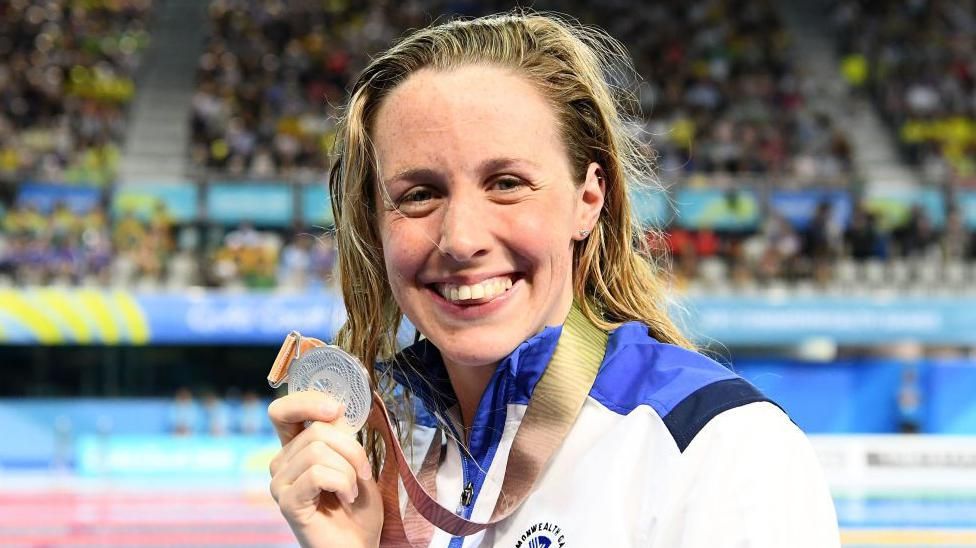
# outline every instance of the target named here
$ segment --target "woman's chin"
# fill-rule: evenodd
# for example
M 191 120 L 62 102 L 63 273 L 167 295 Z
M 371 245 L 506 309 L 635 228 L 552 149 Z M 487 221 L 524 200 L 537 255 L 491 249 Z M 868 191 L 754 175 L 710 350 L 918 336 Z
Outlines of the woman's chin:
M 444 362 L 450 366 L 465 368 L 475 368 L 490 365 L 494 366 L 506 357 L 522 342 L 523 338 L 512 337 L 511 341 L 500 340 L 494 337 L 487 339 L 483 338 L 454 338 L 441 344 L 432 339 L 435 345 L 439 349 Z

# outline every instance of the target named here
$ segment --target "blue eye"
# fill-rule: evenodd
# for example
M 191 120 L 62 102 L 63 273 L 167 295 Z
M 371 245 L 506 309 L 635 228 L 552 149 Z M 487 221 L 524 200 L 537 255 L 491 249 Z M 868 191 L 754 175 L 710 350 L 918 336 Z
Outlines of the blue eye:
M 514 190 L 524 185 L 524 182 L 519 179 L 508 177 L 504 178 L 500 178 L 495 181 L 493 186 L 499 190 L 504 191 L 509 191 Z

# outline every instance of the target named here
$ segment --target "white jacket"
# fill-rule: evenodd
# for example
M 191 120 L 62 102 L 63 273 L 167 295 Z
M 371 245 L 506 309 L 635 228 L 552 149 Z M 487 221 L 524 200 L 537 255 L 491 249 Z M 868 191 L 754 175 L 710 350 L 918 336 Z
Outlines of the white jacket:
M 839 547 L 836 514 L 820 467 L 808 439 L 778 407 L 729 369 L 697 353 L 655 341 L 641 323 L 628 323 L 610 333 L 606 354 L 594 384 L 573 427 L 522 507 L 506 520 L 481 533 L 458 539 L 436 528 L 430 546 L 535 548 L 584 547 L 733 548 Z M 491 516 L 506 466 L 508 452 L 534 387 L 555 349 L 562 327 L 551 327 L 521 345 L 499 365 L 483 397 L 474 420 L 467 454 L 455 441 L 444 439 L 448 449 L 437 475 L 438 502 L 472 520 L 487 521 Z M 430 385 L 406 374 L 397 373 L 398 380 L 421 398 L 427 410 L 456 425 L 456 407 L 437 349 L 423 340 L 400 354 L 419 368 Z M 411 455 L 417 468 L 436 432 L 431 421 L 419 417 Z

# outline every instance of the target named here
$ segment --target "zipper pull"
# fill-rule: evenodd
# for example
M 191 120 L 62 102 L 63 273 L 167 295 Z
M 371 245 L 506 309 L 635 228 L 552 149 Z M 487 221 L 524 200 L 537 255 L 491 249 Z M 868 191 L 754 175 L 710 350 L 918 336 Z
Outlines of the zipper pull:
M 467 507 L 471 504 L 473 496 L 473 485 L 470 481 L 464 486 L 461 497 L 461 502 L 462 506 Z

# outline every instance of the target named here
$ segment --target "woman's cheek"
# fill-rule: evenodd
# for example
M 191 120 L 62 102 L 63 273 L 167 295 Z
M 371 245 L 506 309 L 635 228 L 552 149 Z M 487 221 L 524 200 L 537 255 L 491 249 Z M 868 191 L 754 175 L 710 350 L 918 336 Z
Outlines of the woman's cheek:
M 384 256 L 388 272 L 392 275 L 396 272 L 407 272 L 416 271 L 422 259 L 425 247 L 430 247 L 430 240 L 424 231 L 424 225 L 416 219 L 399 218 L 392 222 L 387 222 L 384 227 L 382 238 Z
M 560 206 L 554 204 L 541 207 L 526 208 L 522 211 L 513 212 L 504 219 L 499 220 L 498 226 L 507 227 L 509 237 L 522 242 L 527 248 L 540 248 L 553 251 L 553 246 L 558 246 L 564 242 L 564 226 L 568 221 L 560 216 L 546 214 Z M 571 243 L 566 238 L 566 244 Z
M 404 283 L 405 280 L 412 278 L 418 267 L 416 253 L 408 243 L 400 241 L 394 238 L 385 249 L 387 270 L 391 282 L 394 286 Z

